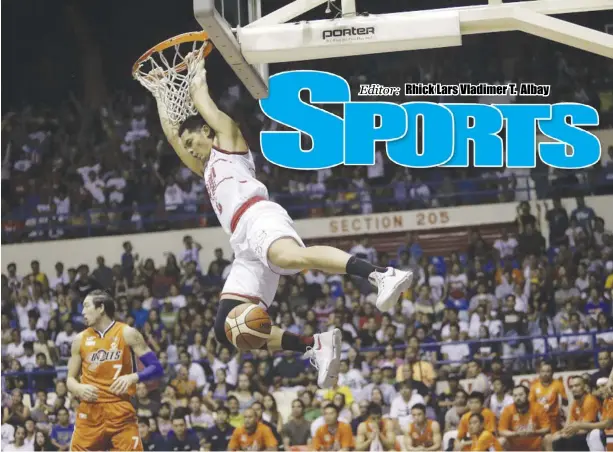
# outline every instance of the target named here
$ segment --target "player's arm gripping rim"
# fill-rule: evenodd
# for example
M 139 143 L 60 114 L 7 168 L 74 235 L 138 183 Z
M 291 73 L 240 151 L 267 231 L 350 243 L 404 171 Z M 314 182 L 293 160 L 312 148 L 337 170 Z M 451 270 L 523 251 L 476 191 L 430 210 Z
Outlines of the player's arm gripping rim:
M 204 162 L 201 160 L 193 156 L 184 148 L 179 135 L 179 124 L 174 124 L 170 121 L 166 107 L 161 99 L 156 96 L 156 102 L 162 128 L 163 131 L 168 141 L 184 164 L 198 176 L 202 177 L 204 170 Z M 163 69 L 151 71 L 150 77 L 163 77 Z
M 163 374 L 163 367 L 152 350 L 147 345 L 141 333 L 132 327 L 126 326 L 123 331 L 124 338 L 138 359 L 142 362 L 145 367 L 142 371 L 121 376 L 115 380 L 109 389 L 113 393 L 118 395 L 126 393 L 131 386 L 137 383 L 160 378 Z
M 195 73 L 189 88 L 191 97 L 199 113 L 216 134 L 218 144 L 221 148 L 230 152 L 236 152 L 240 153 L 248 151 L 248 146 L 236 122 L 226 114 L 219 109 L 213 100 L 210 95 L 206 78 L 205 57 L 198 58 L 192 53 L 186 58 L 190 67 L 189 70 Z
M 78 380 L 82 364 L 82 359 L 80 353 L 80 349 L 82 338 L 82 333 L 79 333 L 74 339 L 71 346 L 71 356 L 68 363 L 67 386 L 68 391 L 83 401 L 92 402 L 96 402 L 98 395 L 98 388 L 92 385 L 85 384 L 81 384 Z

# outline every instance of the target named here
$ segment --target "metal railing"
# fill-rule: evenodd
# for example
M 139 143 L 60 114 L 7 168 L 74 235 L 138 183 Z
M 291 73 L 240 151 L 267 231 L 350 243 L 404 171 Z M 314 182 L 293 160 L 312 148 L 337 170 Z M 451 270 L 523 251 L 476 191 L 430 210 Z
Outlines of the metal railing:
M 361 214 L 367 204 L 374 213 L 465 205 L 470 205 L 541 198 L 551 195 L 552 188 L 560 196 L 586 195 L 595 192 L 591 189 L 598 186 L 586 179 L 578 185 L 551 187 L 546 175 L 535 179 L 530 176 L 516 176 L 517 188 L 507 189 L 504 182 L 499 179 L 477 178 L 447 182 L 439 181 L 425 181 L 431 192 L 428 198 L 411 197 L 410 190 L 415 183 L 392 181 L 383 186 L 361 189 L 347 181 L 344 189 L 329 189 L 319 194 L 302 191 L 298 193 L 271 193 L 271 199 L 283 206 L 294 219 Z M 138 207 L 94 208 L 78 213 L 60 214 L 17 213 L 13 212 L 2 216 L 2 243 L 31 242 L 65 238 L 75 238 L 148 232 L 173 229 L 184 229 L 208 226 L 218 226 L 217 220 L 207 200 L 183 204 L 171 207 L 160 204 L 139 205 Z M 405 183 L 404 198 L 395 192 L 396 184 Z M 335 199 L 339 193 L 353 193 L 352 199 Z
M 531 342 L 538 339 L 544 340 L 545 353 L 526 353 L 519 356 L 499 356 L 502 360 L 512 364 L 516 362 L 525 364 L 532 369 L 535 361 L 545 358 L 559 361 L 591 357 L 596 365 L 598 353 L 603 350 L 613 350 L 613 344 L 602 347 L 598 344 L 597 335 L 613 332 L 613 327 L 606 331 L 548 335 L 549 336 L 532 336 L 502 337 L 479 340 L 474 340 L 447 342 L 439 342 L 420 344 L 422 354 L 436 353 L 440 357 L 440 348 L 445 345 L 454 344 L 466 344 L 472 347 L 482 344 L 517 342 L 525 344 L 527 349 L 531 349 Z M 35 391 L 33 383 L 37 377 L 46 376 L 65 378 L 67 366 L 58 366 L 53 370 L 21 372 L 2 372 L 2 379 L 15 378 L 26 379 L 27 383 L 23 390 L 30 393 Z M 589 337 L 589 348 L 582 350 L 564 350 L 559 348 L 563 338 Z M 462 360 L 446 360 L 440 359 L 430 360 L 435 366 L 452 365 L 458 366 L 475 359 L 472 355 Z M 372 352 L 384 352 L 385 346 L 366 348 L 359 349 L 361 353 Z M 555 338 L 558 342 L 558 348 L 553 349 L 548 342 Z M 491 362 L 493 358 L 479 358 L 478 361 L 485 363 Z M 406 350 L 406 344 L 395 346 L 396 350 Z M 199 363 L 208 363 L 207 359 L 193 361 Z M 243 356 L 247 359 L 252 356 L 248 353 Z M 213 375 L 208 375 L 209 380 L 212 381 Z M 308 365 L 308 360 L 304 360 L 305 365 Z M 172 363 L 168 366 L 176 365 L 179 363 Z

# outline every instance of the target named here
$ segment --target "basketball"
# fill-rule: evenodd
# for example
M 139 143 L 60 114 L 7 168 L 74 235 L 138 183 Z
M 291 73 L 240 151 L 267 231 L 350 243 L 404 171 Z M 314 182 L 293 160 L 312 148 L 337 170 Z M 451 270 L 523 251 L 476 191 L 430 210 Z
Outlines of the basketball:
M 229 314 L 225 322 L 225 332 L 226 336 L 231 343 L 240 350 L 248 351 L 249 350 L 260 349 L 267 341 L 271 332 L 272 324 L 270 317 L 266 311 L 257 305 L 250 303 L 244 303 L 234 308 Z

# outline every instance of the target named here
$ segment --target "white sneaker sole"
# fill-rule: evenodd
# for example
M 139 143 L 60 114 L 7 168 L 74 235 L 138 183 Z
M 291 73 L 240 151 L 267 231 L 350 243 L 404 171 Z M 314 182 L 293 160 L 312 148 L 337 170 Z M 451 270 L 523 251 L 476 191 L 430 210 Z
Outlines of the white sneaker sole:
M 319 384 L 321 389 L 328 389 L 334 386 L 338 379 L 338 374 L 340 370 L 340 363 L 342 340 L 342 334 L 339 328 L 338 329 L 333 330 L 333 341 L 332 345 L 333 349 L 333 359 L 329 362 L 324 374 L 325 376 L 324 381 Z
M 382 312 L 386 312 L 392 309 L 397 302 L 403 292 L 410 288 L 413 278 L 413 272 L 409 271 L 407 272 L 402 272 L 406 275 L 398 281 L 393 288 L 390 296 L 380 304 L 377 303 L 377 308 Z M 395 270 L 398 272 L 400 270 Z

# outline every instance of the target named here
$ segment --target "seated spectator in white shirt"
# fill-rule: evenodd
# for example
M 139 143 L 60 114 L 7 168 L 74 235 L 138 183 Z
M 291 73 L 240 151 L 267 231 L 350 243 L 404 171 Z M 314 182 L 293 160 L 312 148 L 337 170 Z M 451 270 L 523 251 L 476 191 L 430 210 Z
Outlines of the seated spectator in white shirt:
M 408 427 L 412 420 L 411 409 L 417 404 L 426 404 L 424 398 L 415 390 L 413 388 L 411 380 L 405 380 L 401 385 L 400 393 L 396 396 L 392 402 L 390 410 L 390 417 L 401 431 L 406 432 L 408 431 Z

